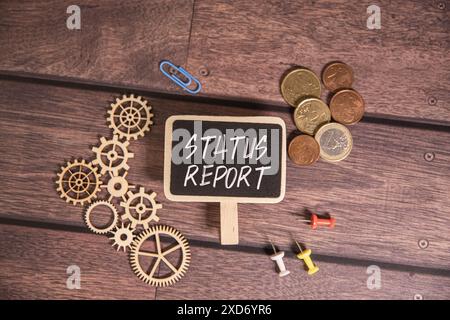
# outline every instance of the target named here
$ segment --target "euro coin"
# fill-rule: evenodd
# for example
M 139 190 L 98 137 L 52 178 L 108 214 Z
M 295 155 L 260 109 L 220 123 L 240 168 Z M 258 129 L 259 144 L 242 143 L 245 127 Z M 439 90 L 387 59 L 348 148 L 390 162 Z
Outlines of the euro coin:
M 289 157 L 295 164 L 305 166 L 310 165 L 314 163 L 318 160 L 320 153 L 320 149 L 319 145 L 316 140 L 312 137 L 307 135 L 299 135 L 292 140 L 289 145 L 288 152 Z
M 288 104 L 294 107 L 296 107 L 301 100 L 308 97 L 315 97 L 319 98 L 321 94 L 321 84 L 319 78 L 311 71 L 307 69 L 302 68 L 298 68 L 288 73 L 283 79 L 281 85 L 281 92 L 283 97 Z
M 318 143 L 320 147 L 320 157 L 326 161 L 335 162 L 343 160 L 349 155 L 352 149 L 353 143 L 352 136 L 350 132 L 344 125 L 337 123 L 328 123 L 319 128 L 315 136 L 315 138 Z
M 354 77 L 352 68 L 346 64 L 341 62 L 336 62 L 328 65 L 324 70 L 322 74 L 322 80 L 326 88 L 331 91 L 334 92 L 340 89 L 347 88 L 351 88 L 354 80 Z
M 330 109 L 332 117 L 334 120 L 342 124 L 349 125 L 354 124 L 360 121 L 364 114 L 365 106 L 364 101 L 360 94 L 353 90 L 349 89 L 345 89 L 337 92 L 332 98 L 330 102 Z
M 298 129 L 302 132 L 313 136 L 317 129 L 324 124 L 330 122 L 331 118 L 331 114 L 329 109 L 327 105 L 321 100 L 317 98 L 309 98 L 301 101 L 295 110 L 294 115 L 294 121 Z

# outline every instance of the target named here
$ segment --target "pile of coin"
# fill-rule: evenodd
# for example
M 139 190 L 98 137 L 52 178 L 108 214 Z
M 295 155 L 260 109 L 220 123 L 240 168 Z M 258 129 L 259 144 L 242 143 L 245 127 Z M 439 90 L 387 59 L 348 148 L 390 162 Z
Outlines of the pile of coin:
M 294 121 L 297 128 L 304 134 L 296 137 L 291 141 L 288 150 L 289 156 L 293 162 L 299 165 L 311 165 L 321 158 L 327 161 L 336 162 L 345 159 L 350 153 L 353 146 L 352 135 L 345 125 L 351 125 L 360 121 L 364 114 L 364 101 L 360 94 L 351 88 L 354 80 L 353 71 L 347 64 L 340 62 L 334 62 L 327 65 L 322 74 L 322 81 L 324 85 L 332 94 L 329 107 L 321 98 L 322 90 L 321 82 L 314 72 L 305 68 L 296 68 L 288 72 L 284 77 L 281 83 L 281 92 L 283 97 L 288 104 L 295 108 L 294 115 Z

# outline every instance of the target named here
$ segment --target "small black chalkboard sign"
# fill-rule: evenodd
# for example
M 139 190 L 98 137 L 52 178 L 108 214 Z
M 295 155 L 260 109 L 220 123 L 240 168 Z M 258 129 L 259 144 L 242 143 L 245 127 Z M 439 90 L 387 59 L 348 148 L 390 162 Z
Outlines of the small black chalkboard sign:
M 238 244 L 237 211 L 237 203 L 275 203 L 280 201 L 284 198 L 285 188 L 285 178 L 286 133 L 284 121 L 280 118 L 274 117 L 225 117 L 203 116 L 172 116 L 166 121 L 165 144 L 164 189 L 167 199 L 175 201 L 210 202 L 221 202 L 221 244 Z

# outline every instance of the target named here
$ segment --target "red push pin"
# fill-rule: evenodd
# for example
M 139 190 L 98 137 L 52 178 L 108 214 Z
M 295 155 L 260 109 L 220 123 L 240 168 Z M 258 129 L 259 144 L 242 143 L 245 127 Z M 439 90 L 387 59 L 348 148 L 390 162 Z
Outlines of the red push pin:
M 312 229 L 314 230 L 318 228 L 318 226 L 328 226 L 330 230 L 331 228 L 332 230 L 335 226 L 335 224 L 336 220 L 330 216 L 329 218 L 320 218 L 315 214 L 311 214 L 311 216 L 309 220 L 305 220 L 305 219 L 299 221 L 311 223 L 310 224 Z

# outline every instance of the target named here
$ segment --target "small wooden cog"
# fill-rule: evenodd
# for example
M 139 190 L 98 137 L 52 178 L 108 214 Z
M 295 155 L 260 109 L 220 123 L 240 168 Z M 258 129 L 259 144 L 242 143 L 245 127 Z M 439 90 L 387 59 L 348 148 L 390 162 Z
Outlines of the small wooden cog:
M 94 159 L 92 163 L 95 165 L 99 165 L 101 169 L 101 174 L 105 174 L 106 172 L 110 172 L 114 175 L 118 175 L 120 169 L 127 170 L 129 169 L 127 162 L 129 158 L 133 158 L 135 154 L 128 152 L 127 148 L 129 145 L 128 141 L 123 142 L 119 141 L 119 137 L 115 134 L 112 139 L 108 141 L 104 136 L 100 140 L 101 143 L 99 147 L 93 147 L 92 150 L 96 155 L 96 159 Z
M 108 201 L 100 200 L 93 202 L 87 209 L 84 216 L 85 222 L 88 228 L 93 232 L 97 234 L 105 234 L 109 232 L 116 227 L 119 218 L 117 209 L 116 208 L 113 204 Z M 100 206 L 103 206 L 108 208 L 111 212 L 113 218 L 110 224 L 102 228 L 96 226 L 92 223 L 91 218 L 93 211 L 96 208 Z
M 140 279 L 150 285 L 159 287 L 172 285 L 183 277 L 189 266 L 191 257 L 189 245 L 185 237 L 177 230 L 169 226 L 159 225 L 155 225 L 139 234 L 132 244 L 130 255 L 130 262 L 133 270 Z M 166 257 L 170 254 L 180 250 L 180 258 L 177 264 L 174 264 Z M 168 269 L 170 273 L 162 275 L 156 275 L 157 271 L 163 263 Z M 164 246 L 168 237 L 172 242 L 165 249 Z M 153 242 L 156 249 L 152 250 L 146 247 L 149 243 L 152 246 Z M 150 260 L 149 264 L 148 268 L 144 262 Z
M 143 137 L 146 131 L 150 131 L 150 126 L 153 124 L 152 119 L 153 115 L 151 112 L 152 106 L 147 105 L 147 101 L 142 99 L 140 96 L 136 97 L 132 94 L 129 96 L 123 95 L 121 99 L 117 98 L 115 103 L 111 103 L 111 108 L 108 112 L 108 119 L 107 117 L 108 126 L 113 129 L 113 133 L 117 135 L 121 138 L 128 140 L 132 139 L 136 140 L 139 136 Z
M 72 202 L 74 205 L 79 204 L 83 205 L 85 202 L 90 203 L 95 198 L 97 193 L 100 189 L 101 182 L 99 173 L 97 173 L 97 167 L 92 166 L 92 164 L 88 163 L 84 160 L 76 160 L 73 162 L 67 162 L 66 167 L 62 166 L 61 170 L 58 174 L 58 178 L 56 182 L 57 186 L 57 190 L 61 198 L 65 199 L 67 203 Z
M 110 178 L 107 183 L 106 185 L 102 185 L 101 188 L 106 188 L 110 196 L 108 200 L 111 201 L 115 197 L 120 198 L 123 200 L 121 201 L 126 201 L 126 195 L 129 190 L 135 188 L 135 186 L 131 185 L 129 185 L 128 181 L 125 179 L 128 173 L 127 171 L 122 175 L 116 175 L 110 172 Z
M 108 239 L 113 240 L 113 247 L 117 247 L 117 251 L 118 251 L 122 248 L 124 252 L 125 252 L 127 248 L 131 248 L 131 245 L 134 239 L 134 229 L 130 227 L 132 226 L 130 224 L 124 225 L 122 222 L 121 226 L 116 226 L 116 228 L 115 229 L 111 231 L 112 235 L 113 236 Z
M 123 201 L 119 204 L 125 209 L 125 213 L 121 216 L 123 220 L 130 220 L 132 228 L 136 228 L 137 225 L 142 225 L 144 229 L 148 229 L 151 221 L 159 222 L 159 218 L 157 215 L 157 210 L 162 208 L 162 204 L 156 203 L 156 193 L 154 192 L 150 194 L 146 194 L 144 187 L 141 187 L 137 193 L 130 191 L 127 194 L 128 198 L 127 201 Z

